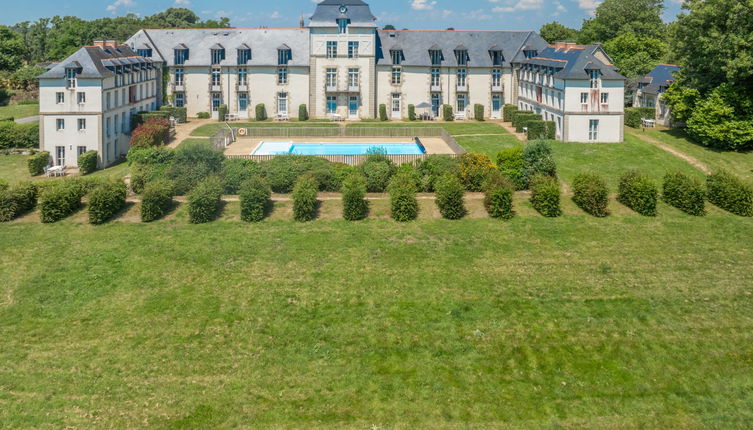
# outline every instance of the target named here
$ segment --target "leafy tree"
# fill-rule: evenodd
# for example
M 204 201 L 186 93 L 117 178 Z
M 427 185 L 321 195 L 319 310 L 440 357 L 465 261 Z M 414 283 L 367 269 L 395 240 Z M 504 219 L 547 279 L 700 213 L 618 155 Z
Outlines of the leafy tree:
M 0 71 L 7 70 L 12 71 L 17 69 L 22 64 L 25 48 L 23 38 L 6 26 L 0 26 Z
M 662 96 L 663 100 L 670 109 L 672 119 L 679 122 L 687 122 L 700 98 L 700 92 L 696 89 L 687 87 L 676 81 L 672 83 Z
M 658 62 L 662 60 L 668 50 L 667 44 L 661 40 L 646 36 L 640 36 L 633 33 L 624 33 L 610 40 L 604 44 L 604 48 L 608 53 L 620 70 L 622 74 L 628 77 L 643 76 L 652 70 Z
M 576 41 L 578 38 L 578 30 L 573 29 L 565 26 L 556 21 L 549 23 L 542 26 L 539 33 L 548 43 L 553 43 L 557 41 Z
M 395 25 L 388 24 L 383 27 L 383 30 L 394 30 L 397 29 L 393 26 Z
M 725 150 L 746 150 L 753 149 L 753 100 L 738 91 L 730 84 L 722 84 L 697 103 L 687 123 L 689 134 L 702 145 Z
M 37 77 L 41 74 L 45 72 L 45 69 L 41 67 L 25 65 L 14 72 L 10 75 L 11 86 L 16 89 L 30 90 L 38 85 Z
M 638 35 L 662 40 L 665 36 L 666 28 L 661 16 L 664 8 L 664 0 L 605 0 L 596 8 L 594 18 L 584 21 L 580 34 L 579 43 L 606 42 L 624 33 L 634 33 Z

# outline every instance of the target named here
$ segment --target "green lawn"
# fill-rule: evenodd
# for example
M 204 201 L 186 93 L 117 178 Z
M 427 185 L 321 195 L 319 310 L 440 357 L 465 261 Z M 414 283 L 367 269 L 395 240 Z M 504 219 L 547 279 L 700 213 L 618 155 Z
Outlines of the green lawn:
M 489 155 L 492 160 L 496 162 L 497 153 L 503 148 L 523 145 L 516 137 L 510 134 L 503 134 L 505 135 L 493 136 L 458 136 L 454 138 L 467 152 L 483 153 Z
M 719 151 L 707 148 L 697 144 L 691 141 L 684 131 L 678 129 L 672 130 L 667 130 L 649 129 L 644 132 L 640 130 L 632 130 L 639 134 L 643 134 L 668 145 L 677 150 L 702 161 L 712 169 L 725 169 L 741 177 L 753 180 L 753 152 L 743 152 Z
M 286 122 L 270 122 L 232 123 L 232 127 L 243 128 L 262 128 L 266 127 L 275 128 L 298 127 L 339 127 L 338 123 L 328 122 L 306 121 L 307 122 L 288 121 Z M 221 128 L 227 127 L 225 123 L 211 123 L 199 127 L 192 132 L 190 136 L 208 137 L 212 136 Z
M 477 134 L 508 134 L 503 128 L 497 124 L 489 122 L 389 122 L 361 122 L 349 123 L 346 127 L 439 127 L 443 127 L 450 134 L 454 135 Z
M 12 118 L 17 119 L 38 115 L 39 111 L 39 104 L 34 104 L 24 105 L 12 104 L 14 105 L 0 106 L 0 118 L 14 117 Z
M 49 179 L 43 175 L 35 177 L 31 177 L 28 171 L 27 162 L 27 156 L 21 155 L 0 155 L 0 179 L 5 179 L 11 184 L 32 180 L 38 180 Z M 106 169 L 97 171 L 89 175 L 89 177 L 100 177 L 123 178 L 130 173 L 130 169 L 127 163 L 121 163 Z

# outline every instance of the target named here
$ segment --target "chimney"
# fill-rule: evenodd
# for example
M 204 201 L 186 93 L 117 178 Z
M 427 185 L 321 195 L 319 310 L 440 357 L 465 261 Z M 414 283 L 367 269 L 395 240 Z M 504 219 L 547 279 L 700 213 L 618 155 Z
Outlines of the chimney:
M 96 40 L 93 42 L 93 46 L 98 47 L 102 49 L 109 48 L 115 48 L 118 46 L 118 42 L 115 40 Z
M 578 46 L 577 44 L 573 42 L 561 41 L 556 41 L 553 47 L 557 50 L 565 50 L 565 51 L 569 50 Z

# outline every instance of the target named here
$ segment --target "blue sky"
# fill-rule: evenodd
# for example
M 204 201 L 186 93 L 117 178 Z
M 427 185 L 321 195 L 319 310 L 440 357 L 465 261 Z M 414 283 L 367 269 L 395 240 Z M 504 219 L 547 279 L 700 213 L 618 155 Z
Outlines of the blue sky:
M 600 0 L 369 0 L 372 10 L 379 19 L 378 25 L 392 24 L 399 28 L 422 29 L 443 29 L 449 27 L 465 29 L 538 30 L 542 24 L 556 20 L 571 27 L 579 28 L 583 19 L 588 17 Z M 229 17 L 233 26 L 242 27 L 297 27 L 301 13 L 308 18 L 313 11 L 317 0 L 282 0 L 270 1 L 248 0 L 33 0 L 6 8 L 0 18 L 0 24 L 11 24 L 26 20 L 34 20 L 42 16 L 72 15 L 87 19 L 136 13 L 140 15 L 149 15 L 173 6 L 189 7 L 203 18 Z M 665 21 L 672 21 L 680 9 L 680 0 L 666 0 Z M 13 0 L 0 0 L 9 3 Z

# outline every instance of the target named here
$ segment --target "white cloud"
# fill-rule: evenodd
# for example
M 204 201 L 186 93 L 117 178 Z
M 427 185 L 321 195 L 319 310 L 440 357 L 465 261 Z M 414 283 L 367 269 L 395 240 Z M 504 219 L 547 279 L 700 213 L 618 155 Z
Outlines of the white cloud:
M 446 9 L 442 11 L 442 18 L 446 18 L 445 19 L 451 16 L 454 12 Z
M 602 1 L 594 0 L 578 0 L 579 6 L 580 8 L 589 12 L 589 14 L 593 14 L 595 9 L 598 7 L 601 2 Z
M 116 0 L 115 2 L 111 4 L 106 7 L 106 10 L 110 12 L 115 13 L 119 7 L 124 6 L 122 7 L 130 8 L 134 7 L 136 4 L 134 0 Z
M 567 10 L 568 9 L 564 6 L 558 1 L 556 1 L 555 4 L 555 10 L 552 14 L 552 16 L 558 16 L 562 13 L 566 12 Z
M 412 9 L 417 10 L 431 10 L 437 3 L 437 1 L 429 0 L 412 0 L 411 5 Z
M 537 10 L 542 9 L 543 4 L 543 0 L 520 0 L 516 3 L 508 6 L 498 6 L 493 8 L 492 11 L 496 13 L 500 13 L 513 12 L 523 10 Z M 501 0 L 492 0 L 493 4 L 498 2 Z
M 175 0 L 175 5 L 178 6 L 189 6 L 191 5 L 191 1 L 189 0 Z
M 464 19 L 481 21 L 488 20 L 492 18 L 492 16 L 486 13 L 482 9 L 473 10 L 468 12 L 463 12 L 462 15 Z
M 275 11 L 269 15 L 269 18 L 272 19 L 279 19 L 283 17 L 279 11 Z

